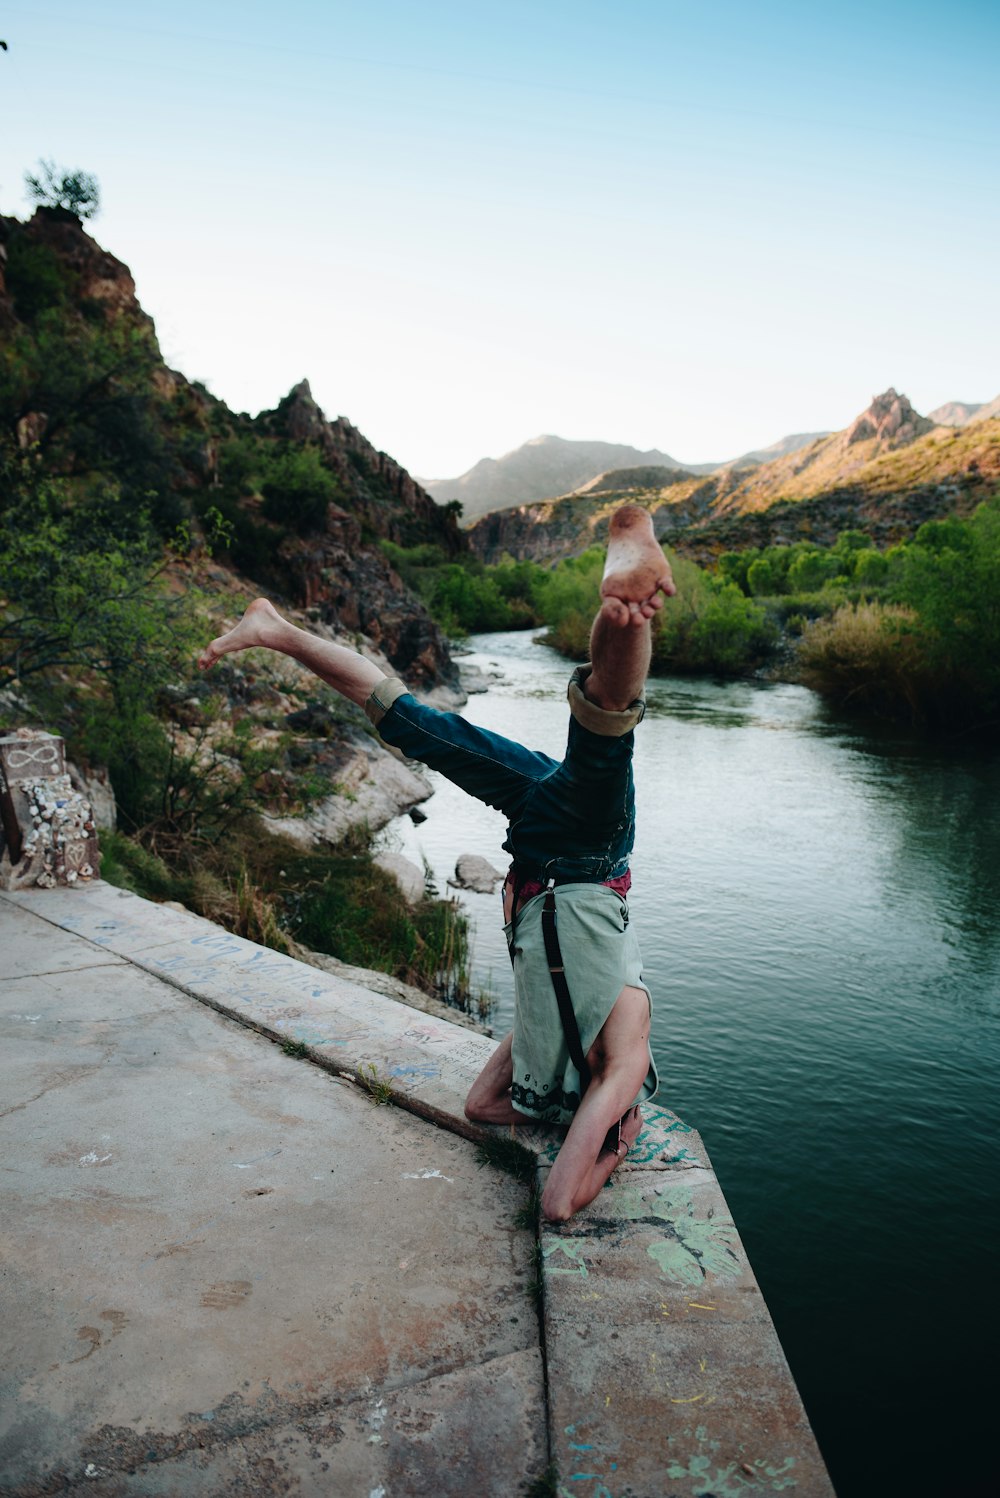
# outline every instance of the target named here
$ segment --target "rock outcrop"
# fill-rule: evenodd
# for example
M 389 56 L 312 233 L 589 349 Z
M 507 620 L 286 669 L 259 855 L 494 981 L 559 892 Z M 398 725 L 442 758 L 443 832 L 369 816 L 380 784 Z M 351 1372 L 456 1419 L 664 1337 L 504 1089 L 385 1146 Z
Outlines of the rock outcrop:
M 892 448 L 904 445 L 931 431 L 935 423 L 916 412 L 908 398 L 890 387 L 886 392 L 873 398 L 869 407 L 856 418 L 844 435 L 844 445 L 849 447 L 859 442 L 874 439 L 882 446 Z
M 454 878 L 448 882 L 453 888 L 466 889 L 481 893 L 492 894 L 498 882 L 504 879 L 504 873 L 496 868 L 485 858 L 479 855 L 466 853 L 459 856 L 456 864 Z
M 316 403 L 307 378 L 296 384 L 274 413 L 262 413 L 257 422 L 294 440 L 315 443 L 356 503 L 351 508 L 358 517 L 374 523 L 379 533 L 400 544 L 410 544 L 414 520 L 433 534 L 436 541 L 452 556 L 467 549 L 453 517 L 445 514 L 425 489 L 396 461 L 373 446 L 343 415 L 330 422 Z M 398 507 L 398 513 L 390 513 L 384 501 L 387 493 Z
M 318 449 L 325 469 L 335 480 L 335 500 L 314 530 L 272 525 L 274 544 L 257 547 L 266 562 L 242 564 L 257 585 L 284 595 L 290 606 L 314 608 L 317 617 L 335 629 L 366 637 L 396 672 L 421 692 L 443 691 L 453 704 L 464 699 L 447 643 L 420 600 L 410 592 L 379 547 L 383 540 L 403 546 L 431 543 L 451 558 L 469 550 L 454 513 L 442 509 L 394 459 L 376 449 L 344 416 L 330 422 L 314 400 L 307 380 L 301 381 L 275 408 L 254 418 L 239 415 L 163 362 L 152 319 L 142 310 L 130 268 L 98 244 L 71 213 L 40 207 L 27 223 L 0 217 L 0 329 L 36 331 L 40 312 L 58 309 L 66 332 L 65 349 L 51 357 L 72 357 L 76 342 L 94 354 L 94 330 L 104 324 L 118 341 L 102 385 L 108 398 L 122 402 L 121 431 L 137 419 L 146 459 L 161 473 L 169 470 L 172 493 L 163 511 L 190 520 L 227 495 L 223 459 L 227 444 L 258 441 L 282 451 L 300 445 Z M 22 450 L 39 444 L 59 472 L 71 475 L 76 470 L 80 403 L 70 403 L 72 418 L 52 404 L 51 381 L 41 378 L 36 396 L 26 390 L 19 405 L 4 413 Z M 112 477 L 120 433 L 102 432 L 101 444 Z M 259 521 L 260 495 L 237 499 L 250 522 Z M 83 431 L 81 444 L 92 451 L 96 444 Z
M 328 505 L 325 527 L 310 536 L 287 536 L 278 550 L 297 604 L 317 611 L 322 621 L 337 630 L 364 634 L 404 679 L 423 692 L 442 687 L 453 693 L 453 702 L 464 700 L 457 672 L 441 632 L 370 537 L 377 537 L 404 546 L 431 541 L 452 557 L 467 550 L 467 543 L 452 514 L 446 514 L 397 462 L 375 449 L 344 416 L 330 422 L 313 398 L 308 380 L 301 380 L 273 412 L 261 413 L 254 426 L 280 439 L 315 444 L 338 481 L 339 502 Z

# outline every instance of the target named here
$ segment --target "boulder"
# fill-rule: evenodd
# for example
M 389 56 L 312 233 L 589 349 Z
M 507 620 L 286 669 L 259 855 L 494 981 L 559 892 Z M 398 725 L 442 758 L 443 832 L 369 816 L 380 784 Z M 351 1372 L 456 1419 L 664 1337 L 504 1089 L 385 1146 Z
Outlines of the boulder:
M 504 879 L 505 875 L 490 864 L 488 860 L 480 856 L 471 854 L 463 854 L 457 860 L 454 879 L 448 882 L 453 887 L 467 889 L 492 895 L 498 883 Z
M 423 898 L 425 891 L 425 876 L 423 870 L 401 854 L 390 852 L 380 852 L 374 856 L 374 863 L 394 878 L 408 904 L 414 904 Z

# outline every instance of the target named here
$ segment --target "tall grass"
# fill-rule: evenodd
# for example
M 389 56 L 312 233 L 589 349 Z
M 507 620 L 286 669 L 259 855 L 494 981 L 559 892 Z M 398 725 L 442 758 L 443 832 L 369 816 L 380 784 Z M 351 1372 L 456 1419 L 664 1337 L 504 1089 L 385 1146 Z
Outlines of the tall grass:
M 102 875 L 112 883 L 154 900 L 174 900 L 239 935 L 280 951 L 288 951 L 294 941 L 356 966 L 388 972 L 466 1010 L 473 1006 L 469 977 L 470 935 L 468 919 L 457 901 L 437 898 L 432 892 L 408 907 L 393 877 L 373 862 L 368 829 L 353 829 L 337 848 L 309 853 L 249 821 L 218 844 L 172 845 L 164 855 L 119 832 L 101 832 Z
M 906 607 L 872 602 L 841 606 L 832 616 L 815 621 L 805 626 L 798 644 L 797 658 L 802 682 L 839 703 L 880 713 L 920 720 L 929 702 L 940 690 L 939 673 L 931 666 L 916 612 Z

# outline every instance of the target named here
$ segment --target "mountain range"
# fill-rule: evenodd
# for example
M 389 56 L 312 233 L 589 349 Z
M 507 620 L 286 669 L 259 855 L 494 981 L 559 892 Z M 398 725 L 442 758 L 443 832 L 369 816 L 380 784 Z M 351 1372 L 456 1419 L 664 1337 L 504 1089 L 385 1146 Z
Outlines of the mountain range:
M 626 445 L 592 441 L 574 441 L 547 434 L 532 439 L 498 459 L 484 458 L 456 479 L 417 479 L 439 504 L 460 501 L 466 525 L 488 513 L 576 492 L 588 492 L 596 483 L 605 489 L 618 487 L 608 477 L 624 470 L 633 474 L 640 469 L 670 471 L 687 477 L 768 465 L 810 447 L 831 435 L 830 431 L 788 434 L 767 446 L 750 450 L 722 463 L 691 464 L 682 462 L 656 449 L 644 451 Z M 951 401 L 935 409 L 924 419 L 932 425 L 958 427 L 1000 413 L 1000 396 L 988 404 Z
M 499 459 L 483 458 L 457 479 L 417 480 L 441 504 L 460 501 L 466 522 L 490 511 L 571 491 L 605 471 L 641 465 L 672 468 L 685 468 L 676 459 L 658 450 L 641 451 L 631 446 L 598 441 L 572 441 L 548 434 L 532 439 Z
M 595 441 L 574 441 L 551 435 L 537 436 L 499 459 L 483 458 L 459 478 L 416 480 L 438 503 L 461 502 L 466 525 L 489 512 L 564 494 L 585 487 L 607 473 L 624 469 L 647 468 L 668 469 L 688 475 L 709 474 L 722 467 L 745 467 L 766 462 L 797 450 L 827 433 L 815 432 L 787 436 L 764 448 L 749 451 L 725 464 L 713 463 L 696 464 L 684 463 L 659 450 L 641 450 L 627 445 Z
M 544 561 L 571 555 L 604 539 L 611 511 L 626 499 L 639 503 L 651 511 L 658 536 L 704 562 L 722 551 L 809 538 L 828 545 L 841 530 L 858 526 L 882 546 L 908 536 L 925 520 L 947 514 L 966 514 L 1000 487 L 1000 398 L 977 408 L 962 406 L 963 422 L 948 424 L 919 415 L 906 396 L 890 389 L 872 400 L 845 430 L 818 437 L 796 449 L 757 465 L 728 464 L 706 475 L 691 474 L 678 466 L 643 465 L 607 472 L 562 497 L 490 513 L 480 518 L 467 533 L 474 549 L 487 562 L 507 555 Z M 943 410 L 953 415 L 961 403 L 953 403 Z

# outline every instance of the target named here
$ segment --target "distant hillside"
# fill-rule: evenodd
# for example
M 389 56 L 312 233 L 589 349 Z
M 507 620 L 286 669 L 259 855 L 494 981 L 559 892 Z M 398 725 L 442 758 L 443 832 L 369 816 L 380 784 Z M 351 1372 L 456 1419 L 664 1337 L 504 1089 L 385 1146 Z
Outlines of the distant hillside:
M 690 480 L 692 470 L 651 465 L 647 466 L 611 470 L 602 473 L 573 492 L 580 495 L 611 492 L 644 491 L 651 489 L 661 489 Z
M 730 466 L 705 477 L 648 472 L 649 483 L 635 482 L 635 470 L 606 474 L 584 492 L 482 518 L 468 533 L 475 552 L 490 562 L 505 554 L 544 561 L 575 554 L 605 537 L 609 515 L 625 498 L 643 504 L 653 515 L 657 534 L 686 553 L 706 559 L 721 550 L 799 539 L 807 535 L 825 543 L 849 526 L 863 528 L 881 545 L 910 535 L 923 520 L 950 513 L 966 514 L 1000 486 L 1000 417 L 977 418 L 961 429 L 935 425 L 915 411 L 906 397 L 891 389 L 874 399 L 846 430 L 818 439 L 802 450 L 749 470 Z
M 975 423 L 1000 416 L 1000 394 L 990 402 L 977 408 L 974 415 L 969 418 L 970 423 Z
M 974 403 L 950 401 L 928 413 L 928 419 L 939 425 L 956 426 L 964 426 L 985 408 L 982 403 Z
M 570 492 L 608 470 L 644 465 L 663 466 L 693 472 L 698 471 L 657 450 L 641 451 L 630 446 L 603 442 L 574 441 L 548 435 L 535 438 L 499 459 L 486 458 L 456 479 L 422 480 L 424 487 L 440 505 L 456 500 L 461 501 L 466 522 L 488 512 Z
M 583 490 L 615 473 L 657 469 L 689 475 L 709 474 L 720 468 L 756 466 L 797 451 L 829 433 L 827 432 L 791 434 L 764 448 L 749 451 L 724 463 L 683 464 L 656 449 L 644 452 L 625 445 L 597 442 L 571 441 L 548 435 L 535 438 L 498 460 L 485 458 L 457 479 L 418 480 L 440 505 L 456 500 L 461 502 L 466 525 L 489 512 Z
M 742 467 L 754 464 L 763 464 L 796 452 L 822 438 L 831 434 L 827 431 L 791 434 L 782 438 L 766 447 L 749 451 L 719 467 Z

